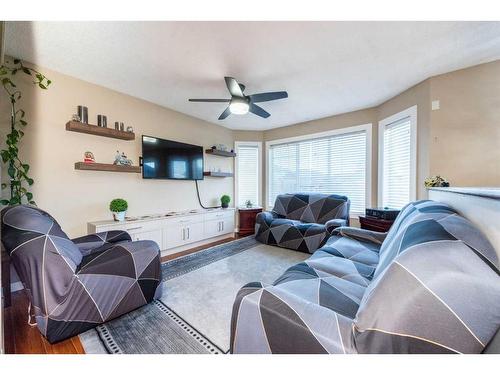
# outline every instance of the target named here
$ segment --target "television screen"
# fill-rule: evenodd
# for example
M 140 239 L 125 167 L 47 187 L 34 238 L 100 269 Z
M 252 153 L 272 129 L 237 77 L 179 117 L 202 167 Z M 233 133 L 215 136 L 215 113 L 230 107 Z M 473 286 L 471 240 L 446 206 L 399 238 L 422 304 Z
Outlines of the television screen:
M 142 135 L 142 155 L 143 161 L 142 174 L 144 179 L 167 179 L 190 180 L 203 180 L 203 148 L 199 146 Z

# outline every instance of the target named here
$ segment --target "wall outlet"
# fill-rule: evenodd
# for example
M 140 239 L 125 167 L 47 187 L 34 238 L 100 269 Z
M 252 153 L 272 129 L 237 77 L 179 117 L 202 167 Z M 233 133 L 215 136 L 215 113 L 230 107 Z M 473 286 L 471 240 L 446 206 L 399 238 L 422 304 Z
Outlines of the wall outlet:
M 440 101 L 438 100 L 433 100 L 431 104 L 431 109 L 434 110 L 439 110 L 440 108 Z

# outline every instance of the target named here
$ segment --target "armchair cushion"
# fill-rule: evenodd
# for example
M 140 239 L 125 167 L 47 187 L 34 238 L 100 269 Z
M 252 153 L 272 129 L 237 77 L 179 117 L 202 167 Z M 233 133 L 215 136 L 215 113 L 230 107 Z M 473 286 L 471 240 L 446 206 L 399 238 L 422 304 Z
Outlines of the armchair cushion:
M 376 249 L 377 253 L 387 235 L 387 232 L 377 232 L 358 228 L 352 227 L 340 227 L 335 229 L 333 233 L 341 236 L 353 239 L 359 241 L 366 242 L 378 245 L 377 247 L 372 247 L 372 251 Z
M 113 231 L 109 231 L 92 234 L 87 235 L 72 239 L 72 242 L 77 245 L 79 249 L 83 256 L 89 255 L 91 253 L 100 251 L 102 246 L 108 244 L 112 244 L 132 240 L 130 236 L 126 231 L 120 230 L 115 230 Z

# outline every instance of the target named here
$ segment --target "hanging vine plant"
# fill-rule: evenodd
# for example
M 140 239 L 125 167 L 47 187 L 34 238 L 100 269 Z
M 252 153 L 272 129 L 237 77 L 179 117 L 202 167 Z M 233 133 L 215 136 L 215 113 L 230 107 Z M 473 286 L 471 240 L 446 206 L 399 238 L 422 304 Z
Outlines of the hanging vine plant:
M 0 80 L 4 90 L 10 100 L 11 114 L 10 122 L 11 128 L 10 132 L 6 137 L 6 148 L 1 150 L 0 153 L 2 160 L 7 166 L 8 175 L 10 179 L 9 183 L 2 183 L 2 189 L 10 188 L 10 199 L 4 199 L 0 200 L 1 205 L 14 205 L 26 203 L 34 205 L 33 195 L 29 190 L 35 181 L 29 176 L 30 166 L 22 161 L 19 156 L 19 144 L 24 134 L 23 130 L 27 125 L 25 118 L 25 111 L 17 106 L 22 96 L 22 94 L 13 81 L 14 76 L 19 72 L 27 75 L 32 79 L 32 83 L 45 91 L 52 82 L 44 76 L 45 75 L 34 69 L 24 65 L 20 59 L 14 59 L 12 63 L 7 62 L 0 66 Z

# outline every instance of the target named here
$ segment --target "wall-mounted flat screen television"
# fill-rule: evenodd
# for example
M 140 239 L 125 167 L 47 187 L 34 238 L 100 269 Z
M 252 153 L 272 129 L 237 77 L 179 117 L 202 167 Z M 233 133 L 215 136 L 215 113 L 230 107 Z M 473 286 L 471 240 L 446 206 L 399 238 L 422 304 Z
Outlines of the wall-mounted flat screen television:
M 165 179 L 188 180 L 203 180 L 203 148 L 200 146 L 152 137 L 142 135 L 142 174 L 144 179 Z

